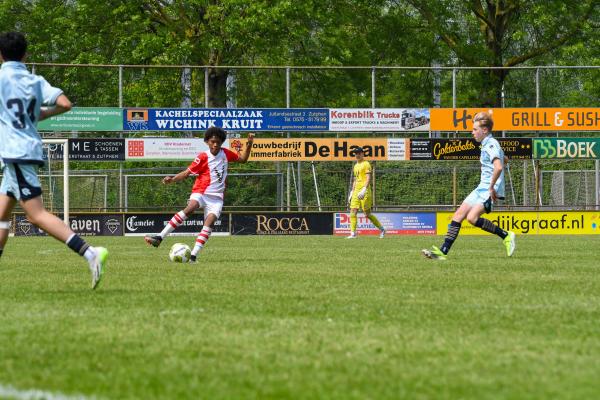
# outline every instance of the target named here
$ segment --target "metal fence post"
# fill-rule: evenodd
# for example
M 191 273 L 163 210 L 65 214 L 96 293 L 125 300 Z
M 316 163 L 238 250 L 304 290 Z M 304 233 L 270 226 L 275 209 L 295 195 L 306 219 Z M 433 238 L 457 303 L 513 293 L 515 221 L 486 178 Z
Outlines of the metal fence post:
M 288 161 L 286 164 L 287 171 L 286 172 L 286 195 L 287 211 L 291 210 L 291 162 Z M 286 108 L 290 108 L 291 101 L 290 96 L 290 68 L 286 66 Z M 288 130 L 287 135 L 288 140 L 292 136 Z
M 376 83 L 375 85 L 376 77 L 376 67 L 374 66 L 372 67 L 371 76 L 371 107 L 374 108 L 376 107 Z
M 124 161 L 119 161 L 119 172 L 118 176 L 119 184 L 119 192 L 118 196 L 119 200 L 119 211 L 123 211 L 123 165 Z M 119 64 L 118 71 L 118 100 L 119 108 L 123 108 L 123 66 Z M 119 138 L 123 138 L 123 133 L 121 130 L 119 133 Z

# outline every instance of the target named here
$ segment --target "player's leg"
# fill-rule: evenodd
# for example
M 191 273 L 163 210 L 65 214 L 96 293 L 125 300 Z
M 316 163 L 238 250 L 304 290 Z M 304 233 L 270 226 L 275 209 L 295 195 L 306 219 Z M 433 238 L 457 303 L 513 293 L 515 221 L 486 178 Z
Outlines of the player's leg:
M 361 205 L 365 215 L 379 230 L 380 232 L 379 238 L 383 238 L 385 234 L 385 230 L 381 223 L 375 215 L 371 213 L 372 203 L 372 197 L 369 190 L 361 202 Z
M 2 254 L 7 242 L 9 236 L 10 220 L 15 203 L 16 205 L 16 200 L 12 197 L 4 193 L 0 193 L 0 258 Z
M 350 235 L 346 237 L 348 238 L 346 239 L 353 239 L 357 237 L 357 218 L 358 208 L 351 208 L 350 213 Z M 354 202 L 354 198 L 352 201 Z
M 80 255 L 87 259 L 92 277 L 92 289 L 95 289 L 101 280 L 108 253 L 106 249 L 102 247 L 92 247 L 65 225 L 63 221 L 47 211 L 43 206 L 41 185 L 37 175 L 38 166 L 29 164 L 10 164 L 10 171 L 7 175 L 12 178 L 16 190 L 12 193 L 19 202 L 25 213 L 28 220 L 33 224 L 42 229 L 56 239 L 65 242 L 67 246 Z
M 31 223 L 40 228 L 56 239 L 63 242 L 72 250 L 87 260 L 92 277 L 92 289 L 95 289 L 101 281 L 108 255 L 107 249 L 103 247 L 91 247 L 85 240 L 75 233 L 60 219 L 46 210 L 43 205 L 42 198 L 38 196 L 30 199 L 21 199 L 20 204 L 26 214 L 27 218 Z
M 190 262 L 196 262 L 198 253 L 203 249 L 211 235 L 214 223 L 216 222 L 221 214 L 223 203 L 223 199 L 217 196 L 204 195 L 202 198 L 204 209 L 204 223 L 201 231 L 197 236 L 191 255 Z
M 10 220 L 14 206 L 16 203 L 15 193 L 19 194 L 18 191 L 19 190 L 14 167 L 12 164 L 5 164 L 0 160 L 1 167 L 3 174 L 2 181 L 0 184 L 0 257 L 8 239 Z
M 452 220 L 448 226 L 448 230 L 443 243 L 440 247 L 432 246 L 431 249 L 423 249 L 422 254 L 427 258 L 439 260 L 445 260 L 447 255 L 458 236 L 460 231 L 462 222 L 467 216 L 472 207 L 471 200 L 472 194 L 470 194 L 452 216 Z
M 480 216 L 486 212 L 485 205 L 482 203 L 473 207 L 473 209 L 468 213 L 467 219 L 471 224 L 485 231 L 496 235 L 502 239 L 508 256 L 512 256 L 516 247 L 515 233 L 509 231 L 505 231 L 491 221 Z
M 182 210 L 173 215 L 173 216 L 163 229 L 158 235 L 149 235 L 145 236 L 145 242 L 152 246 L 156 247 L 160 246 L 162 240 L 170 234 L 177 228 L 182 225 L 195 210 L 199 208 L 199 202 L 198 198 L 199 194 L 193 192 L 188 201 L 187 206 Z

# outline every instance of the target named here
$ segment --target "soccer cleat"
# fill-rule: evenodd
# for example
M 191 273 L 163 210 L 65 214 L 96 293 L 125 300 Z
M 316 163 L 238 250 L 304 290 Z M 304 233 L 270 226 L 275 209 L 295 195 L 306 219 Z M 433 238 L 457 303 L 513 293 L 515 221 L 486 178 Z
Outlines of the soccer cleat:
M 197 256 L 195 255 L 191 255 L 190 258 L 189 263 L 197 263 Z
M 508 231 L 508 235 L 503 239 L 503 242 L 507 252 L 507 254 L 510 258 L 512 256 L 516 247 L 516 236 L 514 232 Z
M 386 232 L 385 228 L 381 228 L 380 231 L 379 238 L 382 239 L 385 237 Z
M 435 246 L 431 246 L 433 247 L 429 250 L 427 249 L 423 249 L 422 252 L 423 256 L 424 256 L 429 259 L 439 260 L 442 261 L 447 259 L 447 257 L 440 249 Z
M 355 239 L 357 237 L 356 233 L 351 233 L 350 235 L 345 238 L 347 239 Z
M 163 239 L 160 235 L 155 235 L 157 236 L 145 236 L 144 239 L 147 244 L 152 246 L 155 247 L 159 247 Z
M 92 289 L 96 289 L 100 282 L 102 278 L 108 255 L 108 250 L 103 247 L 95 247 L 94 249 L 96 253 L 95 256 L 89 263 L 90 270 L 92 274 Z

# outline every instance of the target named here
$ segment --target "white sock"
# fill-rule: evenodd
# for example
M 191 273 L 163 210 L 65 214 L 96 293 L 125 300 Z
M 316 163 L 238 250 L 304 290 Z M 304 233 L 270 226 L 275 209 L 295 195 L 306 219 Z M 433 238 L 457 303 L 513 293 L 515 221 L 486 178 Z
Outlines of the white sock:
M 208 227 L 203 227 L 202 231 L 198 234 L 194 247 L 192 251 L 192 255 L 196 255 L 201 251 L 205 244 L 208 240 L 211 234 L 212 230 L 212 228 Z
M 86 259 L 89 262 L 93 261 L 97 253 L 95 248 L 91 246 L 89 246 L 84 253 L 84 255 L 83 255 Z
M 161 237 L 163 238 L 167 236 L 183 223 L 188 217 L 187 216 L 183 211 L 179 211 L 179 212 L 175 214 L 167 224 L 160 234 Z

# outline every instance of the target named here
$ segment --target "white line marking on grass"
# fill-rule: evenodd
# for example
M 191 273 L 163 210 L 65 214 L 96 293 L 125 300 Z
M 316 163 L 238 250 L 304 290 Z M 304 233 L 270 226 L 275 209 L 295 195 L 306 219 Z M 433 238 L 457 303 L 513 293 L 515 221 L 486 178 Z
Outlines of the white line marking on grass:
M 9 385 L 4 385 L 0 384 L 0 398 L 4 398 L 20 400 L 99 400 L 95 396 L 89 397 L 81 395 L 75 395 L 71 396 L 63 394 L 59 392 L 50 392 L 37 389 L 33 389 L 21 390 Z

